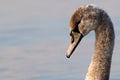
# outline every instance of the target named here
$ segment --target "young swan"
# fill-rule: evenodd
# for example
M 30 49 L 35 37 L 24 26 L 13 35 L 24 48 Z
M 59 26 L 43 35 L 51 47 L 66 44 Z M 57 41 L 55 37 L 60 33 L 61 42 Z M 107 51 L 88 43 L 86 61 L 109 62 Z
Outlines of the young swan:
M 95 46 L 95 52 L 94 54 L 90 65 L 86 76 L 86 80 L 109 80 L 110 68 L 111 64 L 112 56 L 114 45 L 114 41 L 115 37 L 114 32 L 113 25 L 109 17 L 105 11 L 96 7 L 93 5 L 86 5 L 81 7 L 77 10 L 75 12 L 71 17 L 70 22 L 70 39 L 71 41 L 66 54 L 67 58 L 71 58 L 70 57 L 77 46 L 83 37 L 89 33 L 90 31 L 94 30 L 95 32 L 96 37 Z

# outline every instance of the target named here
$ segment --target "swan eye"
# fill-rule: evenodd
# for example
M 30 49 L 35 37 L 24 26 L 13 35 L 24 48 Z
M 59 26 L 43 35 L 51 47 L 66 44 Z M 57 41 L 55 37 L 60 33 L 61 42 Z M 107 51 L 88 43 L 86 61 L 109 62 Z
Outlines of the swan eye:
M 79 29 L 78 28 L 78 24 L 82 21 L 80 20 L 77 22 L 76 23 L 74 27 L 71 31 L 70 33 L 71 39 L 71 43 L 75 42 L 74 41 L 74 33 L 80 33 Z
M 76 22 L 75 26 L 72 31 L 75 32 L 80 33 L 78 28 L 78 24 L 81 23 L 81 19 L 80 21 Z

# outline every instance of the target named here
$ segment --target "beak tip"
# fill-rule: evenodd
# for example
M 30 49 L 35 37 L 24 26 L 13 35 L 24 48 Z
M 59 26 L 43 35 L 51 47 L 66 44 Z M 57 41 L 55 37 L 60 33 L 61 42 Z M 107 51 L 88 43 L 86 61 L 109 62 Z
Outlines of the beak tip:
M 70 58 L 71 55 L 67 53 L 66 56 L 68 58 Z
M 70 58 L 70 55 L 66 54 L 66 57 L 69 58 Z

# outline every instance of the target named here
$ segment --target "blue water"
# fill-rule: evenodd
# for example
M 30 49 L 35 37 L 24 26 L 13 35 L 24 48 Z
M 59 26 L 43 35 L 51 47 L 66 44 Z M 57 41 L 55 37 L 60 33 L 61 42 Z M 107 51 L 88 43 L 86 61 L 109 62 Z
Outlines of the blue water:
M 116 36 L 115 45 L 112 63 L 111 70 L 110 80 L 120 80 L 120 57 L 119 53 L 120 51 L 119 47 L 120 43 L 120 27 L 119 29 L 120 23 L 120 11 L 116 10 L 117 7 L 120 7 L 118 3 L 120 2 L 119 0 L 114 1 L 114 0 L 109 1 L 105 1 L 103 0 L 99 3 L 94 0 L 89 1 L 85 0 L 81 1 L 75 1 L 71 0 L 67 1 L 44 0 L 44 1 L 40 0 L 36 0 L 32 1 L 27 0 L 13 1 L 15 0 L 8 1 L 10 0 L 6 0 L 4 1 L 0 1 L 0 15 L 1 13 L 0 20 L 0 64 L 0 80 L 84 80 L 92 55 L 94 48 L 94 32 L 92 32 L 83 39 L 70 59 L 67 59 L 65 55 L 69 44 L 69 19 L 71 15 L 76 9 L 77 8 L 83 4 L 88 4 L 86 3 L 92 2 L 105 9 L 109 14 L 110 15 L 114 25 Z M 110 5 L 114 2 L 114 7 Z M 70 5 L 72 4 L 73 6 Z

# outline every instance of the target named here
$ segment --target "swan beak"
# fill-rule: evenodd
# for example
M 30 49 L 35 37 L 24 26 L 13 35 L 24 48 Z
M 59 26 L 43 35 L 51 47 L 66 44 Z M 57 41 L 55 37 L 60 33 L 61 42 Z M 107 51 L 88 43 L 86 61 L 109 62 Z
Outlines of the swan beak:
M 66 57 L 69 58 L 70 58 L 70 57 L 79 43 L 83 37 L 84 36 L 80 33 L 75 33 L 74 37 L 71 37 L 70 39 L 71 41 L 67 51 Z

